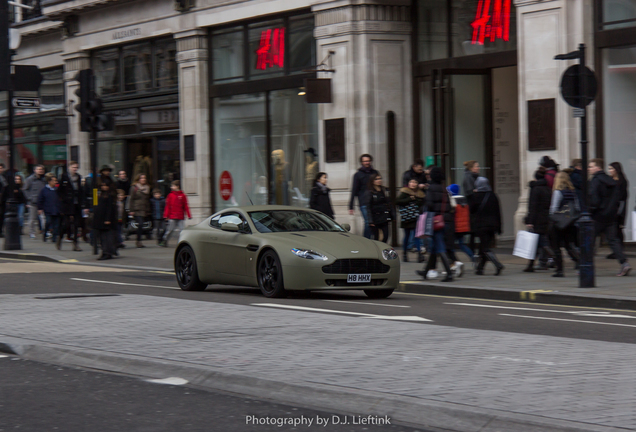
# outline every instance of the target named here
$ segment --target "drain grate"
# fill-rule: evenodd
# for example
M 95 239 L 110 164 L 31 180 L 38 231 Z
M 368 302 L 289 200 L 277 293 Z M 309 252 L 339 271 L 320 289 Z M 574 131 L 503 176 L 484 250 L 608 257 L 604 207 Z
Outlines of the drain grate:
M 78 294 L 76 295 L 62 295 L 40 296 L 33 297 L 36 299 L 59 299 L 80 298 L 89 298 L 102 297 L 106 297 L 121 296 L 118 294 Z

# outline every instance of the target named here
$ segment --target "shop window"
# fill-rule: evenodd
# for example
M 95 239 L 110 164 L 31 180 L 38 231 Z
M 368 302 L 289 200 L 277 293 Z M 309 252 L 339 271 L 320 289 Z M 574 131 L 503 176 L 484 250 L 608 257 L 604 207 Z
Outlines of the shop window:
M 171 191 L 170 187 L 173 180 L 180 180 L 180 161 L 179 136 L 173 136 L 175 137 L 158 138 L 157 142 L 158 174 L 158 178 L 156 186 L 161 190 L 164 197 Z
M 109 49 L 96 52 L 93 56 L 93 66 L 95 77 L 95 81 L 96 93 L 101 96 L 105 96 L 118 93 L 120 92 L 120 67 L 119 50 L 115 48 L 116 49 Z
M 212 53 L 213 75 L 215 80 L 229 82 L 235 81 L 243 79 L 244 71 L 244 38 L 243 27 L 236 27 L 222 32 L 214 33 L 212 40 Z
M 277 20 L 250 25 L 248 33 L 249 37 L 250 67 L 249 70 L 251 76 L 265 76 L 270 77 L 283 75 L 284 71 L 286 56 L 286 28 L 281 20 Z
M 170 41 L 158 42 L 155 47 L 155 65 L 156 87 L 161 89 L 176 88 L 178 84 L 178 70 L 176 60 L 176 43 L 171 40 Z
M 41 102 L 40 111 L 60 110 L 64 108 L 65 99 L 64 96 L 64 91 L 63 68 L 56 68 L 58 69 L 46 70 L 41 71 L 43 78 L 39 91 Z
M 310 68 L 314 65 L 313 61 L 316 56 L 316 44 L 313 36 L 314 22 L 313 14 L 305 17 L 290 19 L 289 26 L 289 38 L 290 62 L 289 66 L 291 71 L 299 72 L 303 69 Z
M 149 43 L 127 46 L 123 48 L 124 74 L 124 92 L 140 92 L 148 90 L 152 87 L 151 60 L 151 48 Z
M 46 141 L 42 143 L 42 163 L 45 167 L 45 171 L 48 172 L 54 171 L 58 168 L 66 165 L 67 159 L 67 153 L 66 140 L 56 140 L 54 141 Z
M 113 169 L 113 173 L 118 173 L 120 170 L 125 169 L 124 164 L 124 141 L 101 141 L 98 146 L 97 165 L 98 170 L 102 165 L 110 165 Z
M 419 61 L 425 61 L 444 58 L 448 57 L 447 43 L 448 39 L 447 32 L 447 0 L 419 0 L 418 5 L 418 41 Z
M 636 0 L 603 0 L 602 12 L 603 22 L 602 28 L 605 30 L 636 26 Z

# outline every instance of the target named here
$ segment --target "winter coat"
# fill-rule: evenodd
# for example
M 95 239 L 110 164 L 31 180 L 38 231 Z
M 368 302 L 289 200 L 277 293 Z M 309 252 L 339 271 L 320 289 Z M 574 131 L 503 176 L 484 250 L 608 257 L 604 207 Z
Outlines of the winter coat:
M 592 178 L 589 183 L 589 210 L 594 221 L 602 223 L 613 223 L 617 220 L 620 203 L 620 192 L 617 187 L 617 182 L 609 176 L 603 171 L 598 171 Z
M 424 203 L 425 195 L 422 191 L 418 189 L 415 191 L 407 187 L 403 187 L 400 191 L 399 195 L 395 201 L 396 205 L 401 207 L 405 207 L 414 202 L 417 206 L 419 210 Z M 402 229 L 415 229 L 417 224 L 417 219 L 408 222 L 402 221 L 400 225 Z
M 118 220 L 117 215 L 117 202 L 114 193 L 99 191 L 97 207 L 93 219 L 93 227 L 98 230 L 110 230 L 115 228 Z M 108 220 L 111 224 L 105 224 Z
M 71 177 L 68 173 L 64 173 L 61 177 L 57 191 L 61 204 L 61 213 L 67 215 L 74 215 L 83 208 L 85 207 L 85 199 L 84 190 L 81 185 L 81 176 L 77 173 L 77 190 L 73 186 Z
M 418 181 L 418 185 L 421 184 L 427 184 L 428 182 L 425 171 L 418 173 L 413 170 L 413 168 L 412 168 L 403 173 L 402 179 L 403 187 L 408 187 L 408 184 L 411 179 L 414 179 Z
M 499 234 L 502 232 L 502 225 L 500 205 L 498 198 L 492 190 L 485 192 L 474 192 L 468 199 L 471 216 L 471 227 L 473 232 L 478 233 L 486 231 L 493 231 Z
M 353 178 L 353 182 L 349 204 L 349 209 L 353 210 L 355 197 L 358 199 L 359 205 L 363 205 L 362 203 L 362 199 L 367 189 L 370 178 L 372 174 L 377 174 L 378 172 L 371 167 L 367 168 L 361 167 L 356 173 Z
M 551 200 L 552 190 L 548 185 L 547 179 L 543 179 L 530 182 L 530 188 L 531 188 L 528 207 L 528 213 L 525 219 L 525 223 L 528 225 L 533 225 L 533 232 L 539 234 L 547 234 L 549 229 L 550 220 L 549 215 Z
M 60 214 L 61 204 L 57 192 L 56 188 L 52 188 L 48 185 L 42 189 L 37 200 L 38 210 L 43 210 L 46 215 L 56 216 Z
M 118 180 L 114 183 L 116 184 L 116 189 L 124 190 L 124 194 L 128 194 L 131 186 L 131 182 L 130 179 L 128 179 L 124 181 L 122 180 Z
M 582 190 L 582 186 L 583 176 L 582 170 L 574 169 L 570 174 L 570 179 L 575 189 L 581 206 L 584 206 L 584 198 Z
M 319 211 L 333 219 L 334 219 L 334 212 L 331 203 L 329 193 L 330 189 L 319 183 L 317 181 L 311 191 L 309 206 L 312 209 Z
M 26 198 L 23 191 L 22 187 L 16 185 L 14 188 L 14 199 L 17 204 L 26 204 Z M 6 186 L 2 191 L 0 195 L 0 205 L 6 205 L 6 203 L 9 199 L 10 195 L 10 186 Z
M 464 196 L 467 198 L 471 196 L 474 193 L 475 185 L 474 186 L 475 181 L 479 176 L 479 174 L 471 172 L 472 171 L 466 170 L 464 172 L 464 178 L 462 186 L 464 191 Z
M 152 212 L 152 219 L 159 220 L 164 218 L 164 212 L 166 204 L 165 198 L 161 197 L 157 199 L 153 197 L 150 200 Z
M 458 233 L 465 234 L 471 232 L 470 213 L 470 208 L 466 197 L 457 194 L 454 198 L 457 204 L 455 211 L 455 232 Z
M 137 183 L 132 186 L 131 187 L 129 195 L 129 211 L 135 213 L 134 216 L 136 217 L 138 216 L 143 217 L 150 216 L 151 211 L 150 204 L 150 187 L 147 185 L 142 186 L 141 184 Z
M 25 179 L 25 184 L 24 191 L 27 202 L 27 204 L 32 205 L 37 205 L 39 195 L 42 189 L 46 188 L 46 181 L 44 175 L 39 177 L 34 173 Z
M 545 173 L 545 179 L 547 182 L 548 187 L 552 190 L 557 172 L 556 168 L 548 168 L 546 172 Z
M 386 223 L 394 219 L 393 210 L 387 194 L 386 188 L 383 187 L 378 191 L 374 189 L 366 191 L 362 199 L 362 205 L 367 207 L 368 216 L 370 224 L 379 225 Z
M 452 224 L 454 221 L 454 215 L 452 212 L 452 206 L 448 192 L 444 186 L 440 183 L 433 182 L 430 186 L 426 195 L 425 204 L 428 212 L 432 212 L 436 215 L 443 215 L 444 217 L 445 224 Z
M 164 219 L 183 220 L 186 213 L 187 217 L 191 219 L 192 218 L 188 204 L 187 196 L 180 190 L 176 191 L 172 191 L 167 197 L 164 212 Z
M 626 179 L 625 181 L 621 182 L 617 182 L 617 190 L 619 202 L 619 206 L 617 222 L 620 226 L 624 226 L 627 214 L 628 194 L 629 185 Z

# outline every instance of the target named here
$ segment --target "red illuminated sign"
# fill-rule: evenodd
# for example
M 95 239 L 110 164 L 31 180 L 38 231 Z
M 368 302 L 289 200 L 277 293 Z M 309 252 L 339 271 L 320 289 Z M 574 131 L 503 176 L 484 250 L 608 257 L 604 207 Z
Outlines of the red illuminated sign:
M 260 43 L 259 47 L 256 51 L 257 58 L 256 69 L 261 70 L 265 70 L 276 66 L 281 68 L 284 67 L 285 47 L 285 28 L 267 29 L 261 33 Z
M 478 44 L 483 45 L 486 39 L 493 43 L 497 39 L 502 39 L 505 41 L 509 41 L 511 0 L 479 0 L 475 19 L 471 25 L 473 29 L 472 44 Z

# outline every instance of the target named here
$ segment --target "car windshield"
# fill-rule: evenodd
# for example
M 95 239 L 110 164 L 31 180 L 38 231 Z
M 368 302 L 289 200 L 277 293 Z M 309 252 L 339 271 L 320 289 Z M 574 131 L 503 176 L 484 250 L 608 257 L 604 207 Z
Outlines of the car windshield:
M 312 231 L 339 232 L 345 232 L 347 231 L 327 216 L 317 213 L 299 210 L 271 210 L 269 211 L 262 211 L 250 212 L 249 215 L 256 228 L 260 233 L 281 232 Z

